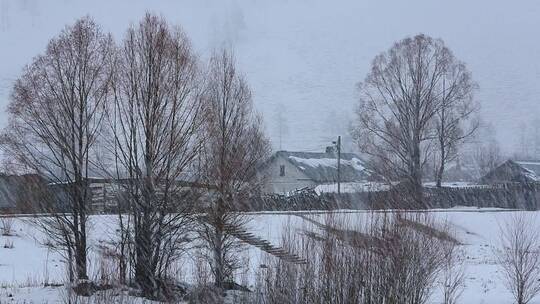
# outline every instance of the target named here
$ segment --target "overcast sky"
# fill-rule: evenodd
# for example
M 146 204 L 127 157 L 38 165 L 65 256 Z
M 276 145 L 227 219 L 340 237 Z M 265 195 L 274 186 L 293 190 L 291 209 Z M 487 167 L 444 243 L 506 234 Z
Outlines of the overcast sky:
M 482 116 L 496 127 L 498 138 L 506 152 L 511 152 L 517 143 L 521 128 L 530 126 L 534 118 L 540 117 L 540 1 L 458 0 L 396 0 L 314 1 L 300 0 L 174 1 L 94 0 L 80 1 L 58 0 L 0 0 L 0 126 L 4 126 L 6 118 L 4 112 L 13 80 L 20 74 L 22 67 L 43 51 L 48 40 L 55 35 L 67 24 L 84 15 L 89 15 L 120 40 L 127 26 L 139 20 L 146 10 L 163 15 L 171 22 L 182 26 L 190 37 L 202 60 L 206 60 L 212 49 L 226 44 L 234 48 L 238 62 L 253 90 L 256 107 L 264 116 L 268 132 L 275 148 L 279 148 L 276 111 L 281 108 L 289 131 L 283 136 L 282 149 L 309 151 L 321 150 L 335 136 L 345 133 L 356 103 L 355 85 L 365 77 L 374 56 L 390 47 L 394 41 L 419 33 L 424 33 L 444 40 L 459 59 L 466 62 L 480 88 L 476 96 L 482 107 Z

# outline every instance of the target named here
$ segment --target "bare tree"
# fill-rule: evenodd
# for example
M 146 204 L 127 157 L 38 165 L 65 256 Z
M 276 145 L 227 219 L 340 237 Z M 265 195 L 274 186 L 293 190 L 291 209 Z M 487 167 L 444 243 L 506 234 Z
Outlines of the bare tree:
M 490 142 L 480 145 L 476 148 L 474 157 L 476 165 L 479 171 L 479 175 L 482 176 L 494 169 L 502 163 L 503 159 L 500 148 L 497 141 L 491 141 Z
M 255 176 L 257 166 L 266 158 L 269 150 L 269 144 L 263 133 L 260 118 L 254 113 L 251 92 L 245 80 L 236 69 L 234 57 L 229 51 L 224 50 L 214 54 L 210 61 L 207 84 L 204 100 L 204 133 L 205 143 L 203 152 L 201 156 L 201 174 L 202 182 L 212 189 L 209 199 L 205 220 L 206 224 L 202 226 L 200 233 L 207 244 L 211 255 L 209 258 L 215 281 L 215 285 L 219 288 L 223 288 L 226 280 L 231 279 L 232 261 L 235 245 L 235 240 L 228 232 L 241 228 L 245 223 L 245 218 L 235 212 L 241 204 L 246 204 L 250 196 L 260 188 L 260 182 Z
M 435 135 L 433 130 L 434 120 L 446 99 L 446 103 L 460 95 L 465 97 L 467 89 L 461 87 L 470 86 L 470 78 L 462 63 L 458 61 L 441 39 L 434 39 L 422 34 L 411 38 L 406 38 L 394 44 L 392 48 L 374 58 L 370 72 L 359 86 L 360 97 L 357 124 L 353 131 L 361 151 L 372 157 L 378 164 L 386 164 L 382 173 L 391 170 L 410 186 L 412 203 L 423 208 L 422 181 L 423 168 L 429 158 L 429 152 L 432 148 Z M 443 84 L 448 82 L 452 83 L 456 90 L 460 88 L 460 92 L 451 93 Z
M 472 137 L 476 131 L 479 125 L 479 120 L 472 115 L 478 111 L 479 105 L 473 102 L 473 91 L 476 85 L 473 81 L 470 74 L 463 63 L 458 62 L 448 65 L 448 70 L 445 70 L 442 77 L 442 84 L 441 100 L 439 108 L 435 116 L 434 122 L 435 126 L 436 156 L 438 163 L 436 170 L 436 186 L 441 188 L 445 166 L 449 163 L 456 160 L 460 148 L 464 141 Z
M 190 214 L 194 199 L 190 187 L 195 176 L 193 163 L 200 149 L 201 103 L 199 97 L 199 75 L 197 61 L 187 37 L 179 27 L 172 28 L 161 18 L 147 14 L 137 27 L 133 27 L 128 30 L 122 47 L 119 51 L 114 84 L 115 102 L 108 110 L 107 118 L 112 140 L 107 146 L 109 151 L 103 162 L 112 164 L 110 174 L 118 181 L 117 185 L 123 193 L 130 215 L 129 219 L 119 216 L 123 229 L 129 229 L 131 236 L 124 234 L 122 240 L 133 239 L 133 264 L 136 282 L 146 297 L 161 298 L 166 297 L 164 280 L 170 270 L 170 266 L 183 252 L 188 241 L 192 218 Z
M 526 304 L 540 293 L 540 234 L 536 228 L 538 223 L 535 216 L 524 212 L 520 212 L 512 215 L 511 219 L 501 225 L 499 229 L 500 235 L 500 244 L 495 250 L 495 255 L 501 268 L 507 288 L 510 290 L 518 304 Z
M 503 157 L 498 142 L 495 137 L 495 131 L 492 125 L 488 124 L 479 128 L 478 137 L 473 145 L 472 154 L 473 162 L 478 171 L 478 175 L 481 177 L 485 175 L 489 172 L 494 169 L 502 163 Z
M 3 132 L 3 141 L 7 159 L 20 165 L 20 169 L 36 173 L 47 178 L 62 195 L 43 197 L 39 212 L 51 213 L 51 217 L 38 220 L 41 226 L 50 237 L 59 241 L 61 247 L 75 264 L 77 279 L 88 279 L 87 268 L 87 225 L 89 202 L 89 195 L 86 184 L 89 172 L 92 172 L 91 157 L 102 120 L 104 107 L 110 82 L 110 62 L 114 48 L 110 35 L 104 34 L 101 30 L 89 17 L 78 20 L 74 25 L 65 28 L 58 36 L 50 41 L 44 54 L 38 56 L 25 69 L 22 76 L 15 82 L 8 110 L 10 122 Z
M 537 160 L 540 156 L 540 119 L 535 118 L 528 121 L 521 121 L 518 126 L 519 133 L 518 134 L 517 150 L 513 153 L 515 158 L 523 160 Z

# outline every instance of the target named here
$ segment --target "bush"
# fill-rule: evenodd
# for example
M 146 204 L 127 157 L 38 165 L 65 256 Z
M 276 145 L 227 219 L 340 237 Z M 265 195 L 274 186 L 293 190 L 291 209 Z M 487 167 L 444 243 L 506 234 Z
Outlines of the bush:
M 344 221 L 336 221 L 331 214 L 325 222 L 305 230 L 304 234 L 300 236 L 286 232 L 283 238 L 284 247 L 300 254 L 309 261 L 304 265 L 296 265 L 277 259 L 268 257 L 263 263 L 267 266 L 259 270 L 254 302 L 259 303 L 379 303 L 426 303 L 431 293 L 448 262 L 447 254 L 454 254 L 448 248 L 459 244 L 444 231 L 437 229 L 435 223 L 425 214 L 382 213 L 384 214 L 373 214 L 362 227 L 353 227 Z
M 14 218 L 10 217 L 0 217 L 0 230 L 2 235 L 5 236 L 11 236 L 14 234 L 13 230 L 14 222 Z
M 537 229 L 538 227 L 538 222 L 536 217 L 522 212 L 514 213 L 512 218 L 500 226 L 499 237 L 500 235 L 500 244 L 499 248 L 495 249 L 495 255 L 498 261 L 502 271 L 504 281 L 508 290 L 512 293 L 517 304 L 528 304 L 534 297 L 540 293 L 540 234 Z
M 13 249 L 14 247 L 14 245 L 12 241 L 8 240 L 6 240 L 3 247 L 6 249 Z

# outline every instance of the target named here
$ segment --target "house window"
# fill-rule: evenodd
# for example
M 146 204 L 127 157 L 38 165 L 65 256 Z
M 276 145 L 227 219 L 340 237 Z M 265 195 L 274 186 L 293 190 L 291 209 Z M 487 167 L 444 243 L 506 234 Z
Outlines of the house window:
M 286 166 L 282 165 L 280 167 L 280 176 L 285 176 L 285 167 Z

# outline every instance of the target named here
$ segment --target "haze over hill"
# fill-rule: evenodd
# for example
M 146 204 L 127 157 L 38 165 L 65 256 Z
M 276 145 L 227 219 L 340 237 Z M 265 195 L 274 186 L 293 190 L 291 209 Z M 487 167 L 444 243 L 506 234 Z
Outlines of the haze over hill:
M 355 85 L 365 77 L 373 57 L 390 47 L 395 41 L 420 32 L 444 39 L 456 56 L 467 63 L 480 87 L 476 98 L 481 102 L 483 119 L 493 122 L 505 151 L 512 152 L 517 143 L 521 128 L 530 124 L 540 111 L 540 59 L 540 43 L 537 36 L 540 25 L 540 2 L 531 0 L 512 3 L 507 1 L 467 0 L 443 1 L 424 0 L 404 1 L 312 1 L 302 0 L 250 1 L 246 0 L 230 1 L 109 1 L 105 0 L 85 1 L 51 0 L 0 0 L 0 107 L 5 108 L 12 83 L 32 57 L 42 52 L 48 40 L 77 18 L 88 14 L 120 40 L 128 25 L 139 20 L 146 10 L 161 14 L 173 23 L 183 26 L 201 57 L 206 60 L 214 47 L 226 44 L 234 48 L 239 63 L 253 89 L 256 107 L 264 116 L 274 147 L 279 148 L 278 120 L 286 121 L 288 132 L 282 132 L 282 149 L 320 151 L 338 134 L 345 134 L 356 103 Z M 0 116 L 1 126 L 5 125 L 6 115 L 2 112 Z M 284 119 L 278 119 L 276 113 L 280 108 Z

